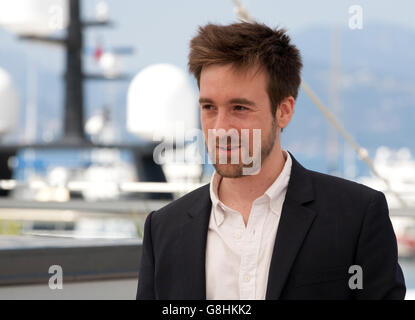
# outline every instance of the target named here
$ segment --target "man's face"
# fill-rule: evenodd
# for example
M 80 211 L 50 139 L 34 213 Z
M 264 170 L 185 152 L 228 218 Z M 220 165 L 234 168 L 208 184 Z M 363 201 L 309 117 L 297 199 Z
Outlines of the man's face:
M 276 122 L 271 112 L 269 96 L 266 91 L 267 79 L 265 71 L 252 68 L 245 70 L 235 70 L 229 65 L 211 65 L 202 69 L 200 80 L 200 91 L 201 121 L 207 147 L 216 171 L 223 177 L 234 178 L 243 177 L 243 168 L 252 167 L 252 163 L 248 164 L 243 160 L 244 154 L 259 160 L 261 165 L 275 147 L 277 132 Z M 260 143 L 254 141 L 253 135 L 254 129 L 261 129 Z M 232 131 L 237 133 L 238 140 L 227 139 Z M 243 129 L 248 129 L 249 139 L 243 139 Z M 239 159 L 238 164 L 230 159 L 235 156 Z M 216 129 L 216 134 L 212 135 L 209 130 Z M 226 138 L 219 142 L 220 137 Z M 220 160 L 226 158 L 226 163 Z

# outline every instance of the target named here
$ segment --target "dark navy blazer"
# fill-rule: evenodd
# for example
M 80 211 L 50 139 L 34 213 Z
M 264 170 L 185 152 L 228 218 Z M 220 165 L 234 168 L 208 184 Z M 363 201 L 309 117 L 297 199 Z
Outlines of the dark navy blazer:
M 397 260 L 397 242 L 389 216 L 387 203 L 383 193 L 360 184 L 332 176 L 308 170 L 301 166 L 290 153 L 292 160 L 292 170 L 278 228 L 271 261 L 267 286 L 266 299 L 403 299 L 406 291 L 403 274 Z M 142 255 L 140 265 L 137 299 L 206 299 L 205 254 L 208 227 L 211 210 L 209 183 L 160 209 L 149 214 L 145 223 Z M 351 289 L 349 283 L 356 272 L 349 273 L 349 267 L 356 264 L 362 268 L 362 288 Z

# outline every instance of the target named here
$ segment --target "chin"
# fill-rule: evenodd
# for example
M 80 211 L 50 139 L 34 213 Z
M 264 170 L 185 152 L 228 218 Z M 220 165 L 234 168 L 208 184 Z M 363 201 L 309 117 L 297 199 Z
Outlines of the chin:
M 238 165 L 223 164 L 221 165 L 214 165 L 216 172 L 223 177 L 230 178 L 238 178 L 243 177 L 242 171 L 242 167 Z

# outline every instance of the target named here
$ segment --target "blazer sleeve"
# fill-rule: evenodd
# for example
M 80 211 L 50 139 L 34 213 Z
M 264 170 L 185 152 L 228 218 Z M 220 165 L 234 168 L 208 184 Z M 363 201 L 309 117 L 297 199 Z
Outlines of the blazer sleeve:
M 406 291 L 405 283 L 403 273 L 398 263 L 397 244 L 396 238 L 389 215 L 387 203 L 384 194 L 380 192 L 376 193 L 368 205 L 361 229 L 356 256 L 356 264 L 362 267 L 363 277 L 363 289 L 355 289 L 356 299 L 404 299 Z
M 151 219 L 154 211 L 147 216 L 144 227 L 144 233 L 142 247 L 142 252 L 139 270 L 139 276 L 136 300 L 151 300 L 155 299 L 154 284 L 154 260 L 152 239 L 151 230 Z

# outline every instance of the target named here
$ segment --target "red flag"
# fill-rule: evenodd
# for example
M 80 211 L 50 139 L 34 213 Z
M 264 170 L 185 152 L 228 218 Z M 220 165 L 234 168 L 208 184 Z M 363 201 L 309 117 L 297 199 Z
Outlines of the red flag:
M 95 50 L 94 55 L 94 59 L 97 61 L 99 61 L 103 53 L 103 50 L 101 46 L 99 45 L 98 45 Z

